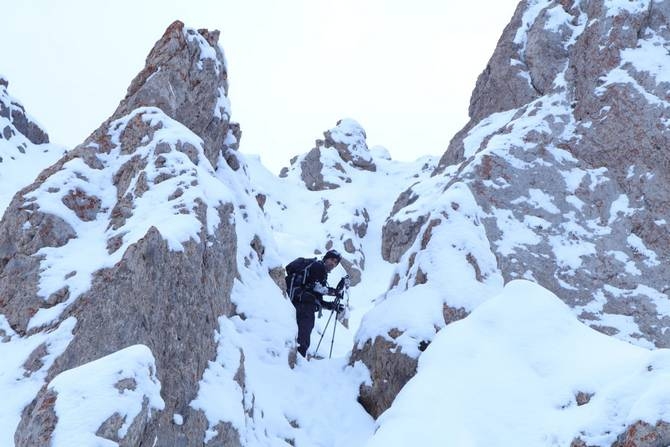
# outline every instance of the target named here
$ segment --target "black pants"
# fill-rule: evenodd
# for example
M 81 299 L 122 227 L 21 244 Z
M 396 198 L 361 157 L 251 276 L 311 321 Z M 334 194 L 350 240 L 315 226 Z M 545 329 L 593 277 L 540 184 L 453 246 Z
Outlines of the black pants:
M 311 302 L 300 302 L 294 304 L 296 308 L 296 319 L 298 327 L 298 336 L 297 340 L 298 344 L 298 352 L 305 358 L 310 344 L 311 333 L 315 324 L 315 315 L 316 305 Z

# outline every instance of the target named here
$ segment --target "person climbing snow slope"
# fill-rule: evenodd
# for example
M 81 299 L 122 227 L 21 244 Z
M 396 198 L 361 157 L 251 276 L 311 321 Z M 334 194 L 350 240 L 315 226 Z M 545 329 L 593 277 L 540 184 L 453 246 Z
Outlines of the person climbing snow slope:
M 323 295 L 337 296 L 341 291 L 328 286 L 327 280 L 328 274 L 340 263 L 341 255 L 335 250 L 328 250 L 320 261 L 315 258 L 298 258 L 287 265 L 286 270 L 287 291 L 296 310 L 296 320 L 298 328 L 298 352 L 305 358 L 310 344 L 311 333 L 315 324 L 315 313 L 320 312 L 322 308 L 339 312 L 344 311 L 344 306 L 337 301 L 327 301 L 323 300 Z

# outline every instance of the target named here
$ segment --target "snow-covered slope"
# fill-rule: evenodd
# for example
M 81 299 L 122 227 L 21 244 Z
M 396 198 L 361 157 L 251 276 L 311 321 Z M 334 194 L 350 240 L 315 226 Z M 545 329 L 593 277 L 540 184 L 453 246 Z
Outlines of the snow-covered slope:
M 391 408 L 378 419 L 379 427 L 367 447 L 420 445 L 425 446 L 451 445 L 462 446 L 571 446 L 575 439 L 580 439 L 589 446 L 611 446 L 624 428 L 642 419 L 651 423 L 670 418 L 670 351 L 665 349 L 650 351 L 599 333 L 577 321 L 569 307 L 545 289 L 525 280 L 515 280 L 506 285 L 502 293 L 478 307 L 466 318 L 442 329 L 420 359 L 417 374 L 400 393 Z M 667 445 L 670 439 L 657 439 L 653 445 Z
M 8 93 L 9 82 L 0 74 L 0 186 L 0 216 L 2 214 L 16 192 L 22 188 L 30 184 L 41 171 L 52 164 L 65 153 L 65 149 L 54 144 L 50 144 L 46 133 L 25 110 L 22 104 Z
M 309 257 L 324 253 L 326 249 L 335 248 L 343 254 L 342 265 L 330 274 L 330 280 L 333 285 L 345 274 L 351 275 L 353 288 L 347 317 L 352 331 L 342 330 L 335 349 L 342 356 L 352 348 L 353 332 L 357 329 L 364 314 L 373 307 L 374 301 L 388 290 L 394 266 L 382 259 L 381 230 L 398 194 L 421 179 L 427 179 L 436 165 L 435 157 L 422 157 L 413 162 L 393 161 L 381 145 L 368 149 L 364 130 L 355 120 L 340 120 L 338 125 L 324 133 L 326 143 L 317 139 L 317 148 L 306 154 L 298 156 L 279 179 L 264 168 L 258 158 L 248 158 L 250 180 L 256 193 L 263 197 L 263 209 L 278 247 L 283 265 L 300 256 Z M 304 171 L 312 169 L 306 166 L 305 159 L 315 157 L 319 165 L 318 174 L 329 186 L 318 189 L 305 184 Z M 338 150 L 327 142 L 334 138 L 341 143 Z M 320 326 L 325 322 L 319 320 L 313 336 L 320 337 Z M 354 160 L 365 160 L 365 168 L 361 168 Z M 375 171 L 370 170 L 368 166 L 375 166 Z M 311 346 L 316 347 L 318 339 Z

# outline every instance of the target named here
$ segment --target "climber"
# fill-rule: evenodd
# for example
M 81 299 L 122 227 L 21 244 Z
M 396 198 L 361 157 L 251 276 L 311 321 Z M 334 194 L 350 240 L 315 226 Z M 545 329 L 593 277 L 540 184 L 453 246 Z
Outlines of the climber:
M 337 296 L 341 297 L 342 291 L 328 286 L 327 281 L 327 275 L 340 263 L 341 255 L 335 250 L 330 250 L 325 253 L 322 260 L 299 258 L 287 265 L 287 288 L 292 302 L 296 309 L 296 319 L 298 327 L 298 351 L 302 356 L 306 357 L 312 331 L 315 324 L 315 313 L 320 312 L 322 307 L 339 313 L 344 311 L 344 305 L 337 300 L 331 302 L 323 300 L 323 295 Z

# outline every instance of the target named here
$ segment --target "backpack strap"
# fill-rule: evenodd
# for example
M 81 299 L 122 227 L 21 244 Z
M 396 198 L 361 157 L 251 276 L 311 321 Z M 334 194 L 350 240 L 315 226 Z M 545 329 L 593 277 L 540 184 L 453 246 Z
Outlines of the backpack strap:
M 317 258 L 312 258 L 310 259 L 305 259 L 305 261 L 311 261 L 301 270 L 292 274 L 290 280 L 288 291 L 289 298 L 293 301 L 298 300 L 298 303 L 301 299 L 301 295 L 296 297 L 295 295 L 296 291 L 300 289 L 304 289 L 307 279 L 309 275 L 309 270 L 312 265 L 316 262 Z

